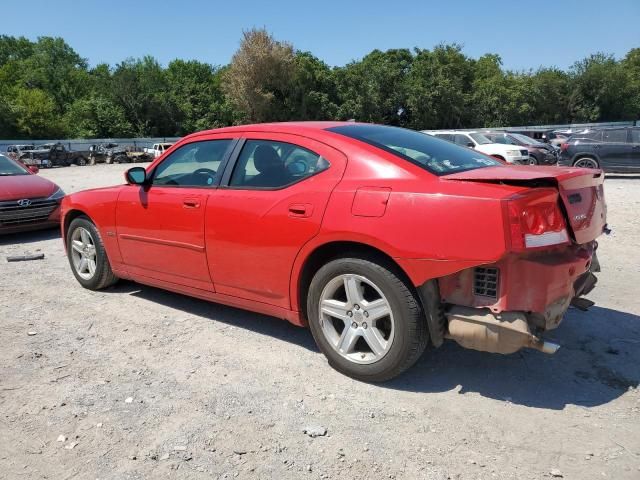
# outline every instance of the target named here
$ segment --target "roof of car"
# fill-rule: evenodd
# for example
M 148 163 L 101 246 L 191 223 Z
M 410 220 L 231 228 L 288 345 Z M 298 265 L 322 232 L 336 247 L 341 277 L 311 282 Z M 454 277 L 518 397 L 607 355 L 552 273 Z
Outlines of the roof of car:
M 198 135 L 214 133 L 218 133 L 250 131 L 257 132 L 262 131 L 288 133 L 313 130 L 325 130 L 329 128 L 347 125 L 353 125 L 357 123 L 351 122 L 325 121 L 301 121 L 297 122 L 279 122 L 239 125 L 237 126 L 226 127 L 198 132 L 192 135 Z

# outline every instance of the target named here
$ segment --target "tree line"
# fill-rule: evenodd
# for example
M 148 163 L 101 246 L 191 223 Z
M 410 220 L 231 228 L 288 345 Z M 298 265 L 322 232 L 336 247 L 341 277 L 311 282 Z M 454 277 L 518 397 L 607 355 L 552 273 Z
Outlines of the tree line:
M 172 60 L 165 68 L 152 56 L 125 60 L 113 66 L 101 63 L 93 67 L 61 38 L 41 37 L 33 42 L 24 37 L 0 36 L 0 138 L 89 138 L 167 136 L 180 136 L 200 130 L 250 122 L 301 120 L 355 120 L 424 129 L 480 127 L 633 120 L 640 119 L 640 48 L 631 49 L 622 60 L 599 52 L 576 62 L 567 71 L 551 66 L 528 71 L 505 70 L 498 54 L 486 54 L 476 59 L 467 56 L 458 44 L 442 44 L 430 49 L 408 49 L 374 50 L 361 59 L 333 69 L 310 53 L 297 50 L 291 43 L 276 40 L 263 28 L 244 32 L 239 48 L 228 65 L 216 66 L 194 60 Z

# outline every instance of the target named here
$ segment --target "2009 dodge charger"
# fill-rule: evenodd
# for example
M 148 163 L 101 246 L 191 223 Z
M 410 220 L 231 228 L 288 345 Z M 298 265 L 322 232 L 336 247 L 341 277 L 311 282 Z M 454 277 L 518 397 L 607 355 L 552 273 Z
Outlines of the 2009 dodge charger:
M 607 227 L 602 171 L 569 168 L 509 166 L 482 154 L 421 133 L 393 127 L 357 123 L 313 122 L 238 126 L 202 132 L 185 137 L 145 169 L 137 166 L 127 171 L 125 185 L 80 192 L 67 196 L 62 203 L 62 231 L 72 271 L 84 288 L 102 289 L 122 278 L 279 317 L 298 325 L 308 325 L 320 349 L 337 370 L 364 381 L 385 381 L 411 367 L 429 343 L 437 347 L 448 337 L 469 348 L 508 354 L 526 346 L 552 353 L 558 346 L 541 340 L 540 333 L 558 326 L 570 303 L 584 308 L 590 302 L 578 297 L 594 288 L 595 240 Z

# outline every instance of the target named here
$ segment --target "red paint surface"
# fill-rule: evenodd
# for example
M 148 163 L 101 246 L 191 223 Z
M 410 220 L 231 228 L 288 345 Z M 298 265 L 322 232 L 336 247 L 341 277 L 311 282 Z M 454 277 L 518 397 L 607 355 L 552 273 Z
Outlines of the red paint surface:
M 217 188 L 175 188 L 126 185 L 72 194 L 63 203 L 63 216 L 74 210 L 84 212 L 99 226 L 112 267 L 118 275 L 183 293 L 284 318 L 298 324 L 304 323 L 299 302 L 300 277 L 307 259 L 317 249 L 331 242 L 357 242 L 376 248 L 394 259 L 416 286 L 435 278 L 440 279 L 444 298 L 455 303 L 478 306 L 455 274 L 476 265 L 498 264 L 505 269 L 497 310 L 526 308 L 539 312 L 567 291 L 590 260 L 579 255 L 576 245 L 589 243 L 601 233 L 606 213 L 602 191 L 602 177 L 595 171 L 568 168 L 499 166 L 438 177 L 389 153 L 324 129 L 341 124 L 333 122 L 315 122 L 240 126 L 199 133 L 184 138 L 148 167 L 149 172 L 182 144 L 208 138 L 268 139 L 293 143 L 320 154 L 330 162 L 330 168 L 289 187 L 278 190 L 244 190 L 221 186 Z M 515 195 L 531 190 L 524 184 L 504 184 L 540 179 L 554 182 L 567 212 L 572 245 L 538 249 L 533 263 L 528 253 L 511 253 L 505 205 Z M 568 196 L 579 192 L 585 200 L 578 208 L 568 203 Z M 199 205 L 195 208 L 185 208 L 186 201 Z M 587 219 L 571 220 L 586 213 Z

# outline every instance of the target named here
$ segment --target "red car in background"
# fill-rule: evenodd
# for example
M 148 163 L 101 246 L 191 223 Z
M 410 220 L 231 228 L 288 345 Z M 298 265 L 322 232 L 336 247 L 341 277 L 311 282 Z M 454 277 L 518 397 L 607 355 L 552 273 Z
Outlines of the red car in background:
M 596 239 L 607 228 L 602 171 L 551 167 L 507 166 L 478 152 L 418 132 L 379 125 L 331 122 L 244 125 L 202 132 L 185 137 L 145 169 L 137 166 L 127 171 L 125 185 L 74 193 L 63 200 L 61 225 L 71 268 L 82 287 L 102 289 L 124 278 L 209 300 L 283 318 L 297 325 L 308 325 L 317 343 L 333 367 L 346 374 L 365 381 L 385 381 L 410 367 L 429 344 L 439 347 L 447 337 L 468 348 L 508 354 L 527 346 L 552 354 L 558 347 L 541 339 L 542 332 L 557 327 L 570 304 L 585 308 L 590 302 L 579 297 L 593 289 Z
M 16 160 L 0 155 L 0 234 L 55 227 L 59 226 L 60 218 L 60 206 L 64 193 L 61 188 L 51 181 L 36 175 L 38 171 L 37 167 L 28 167 Z

